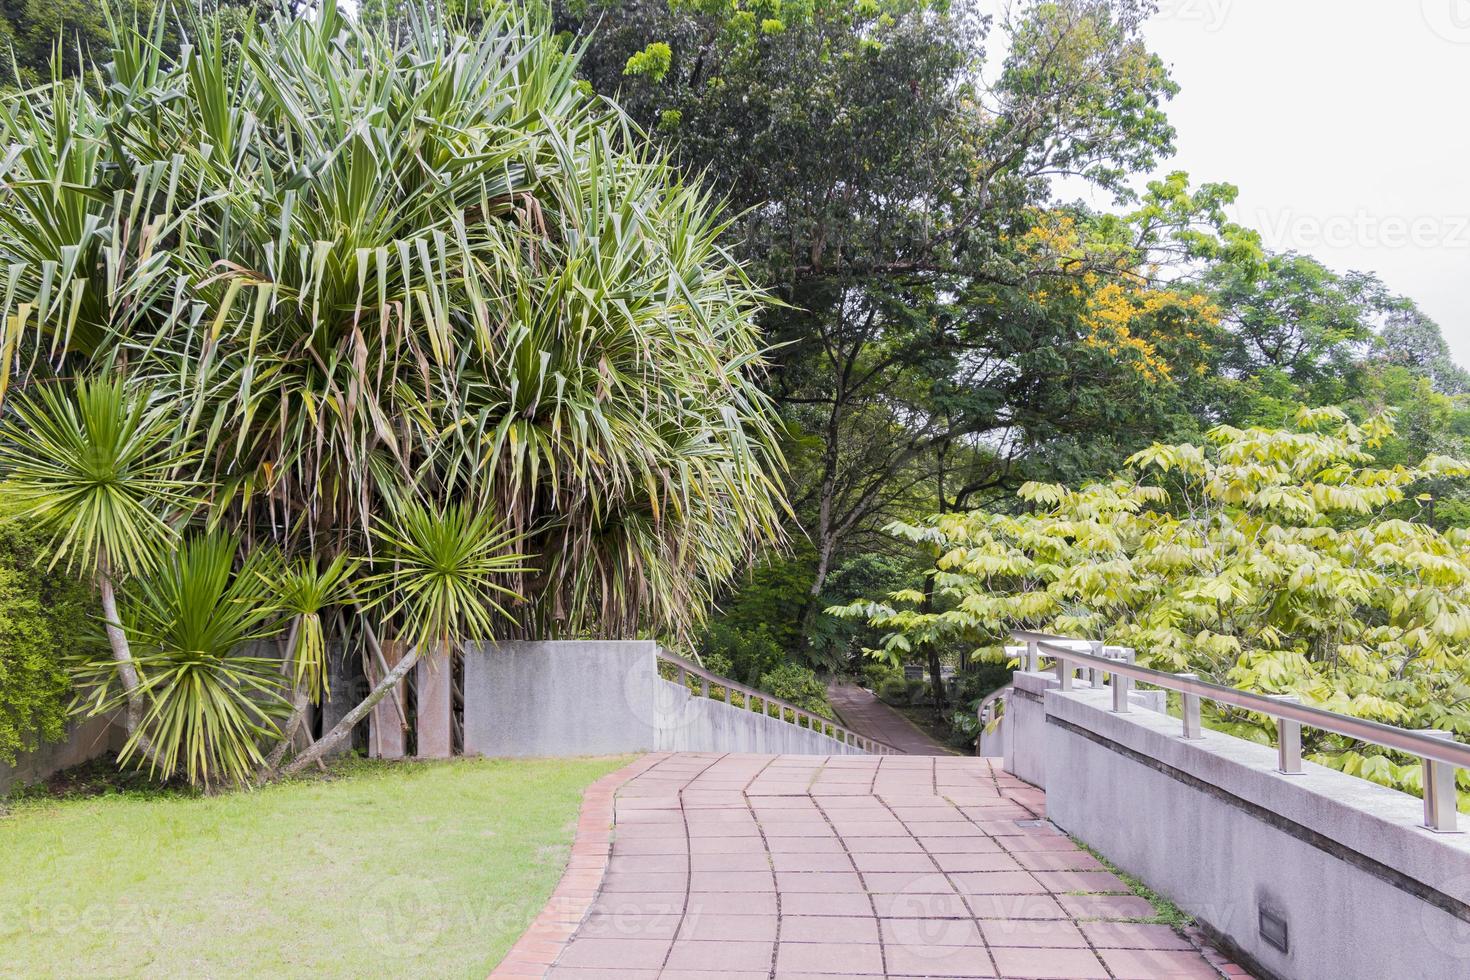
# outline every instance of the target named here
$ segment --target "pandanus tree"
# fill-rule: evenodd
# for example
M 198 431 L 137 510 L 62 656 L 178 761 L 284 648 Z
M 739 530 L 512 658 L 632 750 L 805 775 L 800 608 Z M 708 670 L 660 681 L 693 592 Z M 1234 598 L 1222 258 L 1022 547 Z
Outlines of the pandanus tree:
M 116 47 L 85 83 L 48 85 L 0 101 L 0 158 L 1 478 L 55 536 L 55 553 L 97 581 L 112 649 L 91 705 L 123 705 L 138 758 L 203 782 L 240 779 L 249 765 L 278 765 L 309 701 L 322 696 L 324 652 L 350 635 L 376 651 L 389 637 L 410 651 L 343 722 L 360 720 L 430 646 L 475 636 L 680 634 L 700 620 L 714 588 L 781 532 L 776 416 L 756 382 L 765 361 L 754 317 L 763 297 L 723 249 L 720 205 L 677 175 L 612 106 L 577 85 L 575 62 L 536 18 L 507 9 L 468 29 L 421 12 L 384 34 L 351 22 L 329 1 L 311 19 L 281 20 L 232 38 L 203 24 L 171 55 L 154 32 L 118 27 Z M 238 709 L 227 724 L 201 701 L 179 715 L 183 748 L 153 744 L 171 731 L 158 702 L 175 690 L 152 658 L 163 649 L 222 665 L 218 691 Z M 159 617 L 210 595 L 238 621 L 201 626 L 208 643 Z M 274 646 L 274 671 L 227 669 Z M 295 758 L 297 768 L 347 733 L 339 729 Z

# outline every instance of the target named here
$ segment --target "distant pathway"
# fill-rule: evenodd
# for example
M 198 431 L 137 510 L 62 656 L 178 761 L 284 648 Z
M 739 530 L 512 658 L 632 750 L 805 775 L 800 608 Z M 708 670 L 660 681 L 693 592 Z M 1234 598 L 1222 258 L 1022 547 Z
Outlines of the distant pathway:
M 960 754 L 931 737 L 898 712 L 858 685 L 845 681 L 833 681 L 828 688 L 829 700 L 844 723 L 858 733 L 883 741 L 909 755 L 931 756 Z

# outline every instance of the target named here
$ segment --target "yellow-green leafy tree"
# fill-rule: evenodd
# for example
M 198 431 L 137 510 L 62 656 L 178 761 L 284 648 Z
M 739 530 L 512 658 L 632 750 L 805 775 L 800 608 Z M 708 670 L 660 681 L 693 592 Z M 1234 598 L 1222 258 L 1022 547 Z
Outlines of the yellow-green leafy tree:
M 1190 672 L 1257 693 L 1296 694 L 1309 704 L 1402 727 L 1443 729 L 1470 737 L 1470 531 L 1441 531 L 1411 515 L 1433 504 L 1422 488 L 1470 477 L 1470 463 L 1433 455 L 1414 466 L 1375 466 L 1374 449 L 1393 434 L 1392 417 L 1378 416 L 1358 425 L 1335 407 L 1298 411 L 1293 429 L 1216 427 L 1203 445 L 1156 445 L 1131 457 L 1118 477 L 1076 489 L 1034 482 L 1020 488 L 1017 513 L 944 514 L 919 524 L 893 524 L 891 532 L 933 552 L 937 605 L 925 612 L 919 592 L 902 592 L 832 610 L 888 631 L 873 655 L 895 659 L 924 644 L 979 647 L 986 656 L 1015 628 L 1035 629 L 1133 647 L 1143 665 L 1170 672 Z M 1420 769 L 1414 760 L 1325 733 L 1308 733 L 1314 760 L 1411 792 L 1419 790 Z M 1274 724 L 1264 716 L 1209 705 L 1208 723 L 1236 735 L 1264 742 L 1274 738 Z

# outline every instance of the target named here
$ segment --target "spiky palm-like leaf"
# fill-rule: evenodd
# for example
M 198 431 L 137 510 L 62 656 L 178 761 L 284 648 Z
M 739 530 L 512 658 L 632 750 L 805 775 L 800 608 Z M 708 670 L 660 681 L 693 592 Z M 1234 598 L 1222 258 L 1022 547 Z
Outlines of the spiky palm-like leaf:
M 543 17 L 501 8 L 472 29 L 421 13 L 389 34 L 351 22 L 328 0 L 314 17 L 275 21 L 238 37 L 201 29 L 174 53 L 124 25 L 95 85 L 54 86 L 0 97 L 0 310 L 0 399 L 17 364 L 28 376 L 107 375 L 131 397 L 177 404 L 161 460 L 188 460 L 187 476 L 208 491 L 207 525 L 324 567 L 340 554 L 373 561 L 373 588 L 406 590 L 373 606 L 381 632 L 428 641 L 450 635 L 622 635 L 687 630 L 705 614 L 714 588 L 782 532 L 776 414 L 756 382 L 765 365 L 756 317 L 764 297 L 723 250 L 721 208 L 643 144 L 615 107 L 578 87 L 575 54 L 564 52 Z M 145 568 L 149 543 L 124 537 L 119 558 Z M 474 529 L 499 547 L 456 552 L 453 540 Z M 534 555 L 535 574 L 492 562 L 513 550 Z M 416 513 L 403 500 L 457 501 L 455 508 Z
M 275 578 L 268 581 L 277 594 L 282 611 L 294 619 L 291 648 L 287 651 L 293 689 L 303 690 L 312 704 L 317 702 L 330 691 L 327 679 L 327 640 L 321 614 L 326 609 L 353 601 L 353 581 L 359 564 L 343 554 L 323 563 L 313 557 L 298 559 L 285 566 Z
M 755 381 L 764 364 L 754 316 L 763 298 L 719 245 L 725 226 L 717 205 L 645 149 L 614 108 L 577 88 L 574 63 L 538 19 L 502 10 L 473 31 L 420 14 L 390 37 L 344 20 L 328 5 L 317 18 L 277 22 L 238 40 L 203 30 L 177 60 L 126 29 L 105 71 L 106 89 L 59 88 L 0 102 L 0 139 L 16 148 L 0 164 L 0 298 L 7 346 L 62 361 L 117 367 L 185 405 L 179 443 L 200 454 L 200 478 L 214 486 L 212 519 L 296 551 L 364 552 L 373 522 L 412 486 L 440 500 L 467 491 L 546 561 L 513 628 L 522 633 L 588 632 L 609 635 L 686 628 L 704 612 L 713 587 L 780 532 L 776 416 Z
M 23 514 L 53 535 L 53 563 L 62 560 L 89 570 L 105 567 L 132 574 L 148 569 L 172 543 L 177 532 L 167 518 L 171 511 L 191 512 L 195 505 L 188 492 L 190 484 L 176 475 L 190 455 L 175 439 L 177 406 L 153 398 L 147 388 L 127 385 L 119 380 L 83 380 L 67 391 L 57 384 L 40 385 L 34 393 L 13 403 L 0 434 L 0 471 L 6 475 L 5 493 Z
M 522 597 L 505 582 L 528 571 L 524 555 L 515 551 L 516 537 L 504 530 L 488 512 L 460 502 L 436 509 L 416 501 L 400 505 L 391 516 L 377 523 L 373 533 L 382 546 L 379 571 L 365 581 L 386 619 L 397 624 L 398 639 L 421 652 L 446 643 L 499 635 L 497 617 L 511 618 L 512 614 L 501 602 L 514 603 Z
M 132 583 L 123 610 L 123 622 L 132 640 L 147 706 L 141 725 L 125 745 L 120 756 L 167 777 L 181 771 L 191 783 L 208 785 L 246 781 L 263 760 L 260 745 L 277 732 L 276 720 L 287 712 L 277 658 L 263 643 L 280 632 L 283 616 L 270 582 L 278 574 L 277 557 L 270 550 L 250 550 L 236 567 L 241 542 L 226 532 L 192 535 L 156 571 Z M 149 755 L 139 751 L 145 738 L 152 745 Z

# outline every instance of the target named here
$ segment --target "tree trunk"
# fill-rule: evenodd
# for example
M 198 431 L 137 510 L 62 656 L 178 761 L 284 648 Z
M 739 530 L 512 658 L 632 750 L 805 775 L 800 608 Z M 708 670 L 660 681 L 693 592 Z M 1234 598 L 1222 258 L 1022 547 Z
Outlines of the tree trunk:
M 821 598 L 830 569 L 831 553 L 830 541 L 825 528 L 820 533 L 819 557 L 812 584 L 808 591 L 799 621 L 798 649 L 803 656 L 810 655 L 810 639 L 818 617 L 822 613 Z
M 139 690 L 140 682 L 133 660 L 127 638 L 122 628 L 116 602 L 114 587 L 109 573 L 104 565 L 98 576 L 99 591 L 104 618 L 104 627 L 114 659 L 118 666 L 117 673 L 126 695 L 127 705 L 124 715 L 124 726 L 129 735 L 134 734 L 141 723 L 143 714 L 143 705 Z
M 926 643 L 927 663 L 930 676 L 930 682 L 936 714 L 942 717 L 948 708 L 948 698 L 942 681 L 942 667 L 938 645 L 931 641 Z M 934 576 L 927 576 L 925 586 L 924 597 L 920 610 L 927 614 L 934 613 Z
M 936 712 L 942 716 L 948 708 L 948 698 L 942 679 L 942 667 L 938 650 L 933 644 L 929 644 L 928 657 L 928 668 L 930 675 L 931 688 L 933 692 Z
M 366 698 L 345 715 L 338 724 L 282 770 L 285 775 L 293 774 L 320 758 L 348 737 L 355 725 L 365 718 L 375 705 L 396 688 L 413 668 L 420 657 L 416 647 L 409 650 L 402 659 L 373 689 Z
M 365 640 L 379 670 L 385 674 L 389 673 L 390 669 L 380 643 L 371 626 L 364 622 Z M 402 730 L 406 732 L 409 726 L 405 705 L 399 691 L 395 688 L 391 693 Z
M 292 711 L 282 729 L 279 741 L 267 758 L 258 776 L 262 781 L 274 773 L 294 739 L 294 734 L 304 715 L 309 698 L 299 685 L 293 682 L 291 699 Z M 294 616 L 282 653 L 281 674 L 290 678 L 294 673 L 294 653 L 301 623 L 301 616 Z
M 267 779 L 275 773 L 285 755 L 295 740 L 295 734 L 303 719 L 309 703 L 308 692 L 298 688 L 292 694 L 292 711 L 283 727 L 280 740 L 267 758 L 261 774 L 261 780 Z
M 127 704 L 123 719 L 124 728 L 137 751 L 152 764 L 158 764 L 156 750 L 150 739 L 141 731 L 144 714 L 144 707 L 140 680 L 118 612 L 113 582 L 104 562 L 99 572 L 98 583 L 105 629 L 117 668 L 117 672 L 126 696 Z M 121 758 L 125 758 L 129 752 L 125 746 Z

